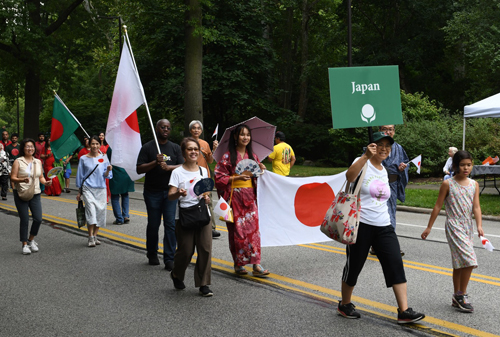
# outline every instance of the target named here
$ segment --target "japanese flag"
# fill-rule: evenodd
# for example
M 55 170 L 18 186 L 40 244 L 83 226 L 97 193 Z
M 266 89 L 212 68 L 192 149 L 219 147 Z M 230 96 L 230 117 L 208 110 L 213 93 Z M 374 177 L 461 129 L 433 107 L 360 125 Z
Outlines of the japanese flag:
M 485 249 L 491 252 L 495 249 L 494 248 L 490 241 L 486 238 L 481 236 L 479 237 L 480 239 L 482 244 Z
M 420 174 L 421 162 L 421 155 L 420 155 L 410 161 L 417 167 L 417 173 Z
M 228 203 L 221 197 L 220 198 L 218 202 L 214 208 L 214 213 L 222 217 L 227 220 L 230 207 Z
M 261 234 L 261 246 L 280 246 L 322 242 L 330 240 L 320 231 L 320 226 L 330 205 L 346 179 L 345 171 L 336 175 L 299 178 L 290 178 L 267 171 L 258 178 L 257 196 L 259 216 L 259 226 Z
M 219 124 L 217 124 L 216 128 L 212 136 L 213 137 L 211 138 L 216 137 L 217 140 L 218 130 L 218 128 Z

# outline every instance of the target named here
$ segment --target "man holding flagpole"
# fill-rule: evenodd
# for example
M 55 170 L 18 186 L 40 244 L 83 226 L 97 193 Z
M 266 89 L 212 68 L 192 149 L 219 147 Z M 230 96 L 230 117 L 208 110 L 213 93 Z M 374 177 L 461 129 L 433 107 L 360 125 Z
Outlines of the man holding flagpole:
M 390 216 L 391 224 L 396 229 L 396 211 L 397 199 L 404 203 L 405 199 L 405 189 L 408 182 L 408 165 L 409 159 L 403 147 L 395 141 L 391 148 L 390 156 L 381 163 L 386 169 L 388 173 L 390 189 L 391 189 L 391 195 L 388 201 L 388 207 Z M 395 130 L 394 125 L 384 125 L 380 127 L 380 131 L 387 133 L 392 138 L 394 138 Z M 404 255 L 403 250 L 400 255 Z
M 139 153 L 137 160 L 137 174 L 146 173 L 143 193 L 148 215 L 146 234 L 146 239 L 147 255 L 150 265 L 159 265 L 160 263 L 157 255 L 158 247 L 159 234 L 158 234 L 162 216 L 164 224 L 163 255 L 166 270 L 171 271 L 173 267 L 173 263 L 176 246 L 175 226 L 176 200 L 168 200 L 169 181 L 172 171 L 184 163 L 184 160 L 180 146 L 168 140 L 171 129 L 171 123 L 166 119 L 162 119 L 157 122 L 155 130 L 161 154 L 158 154 L 158 148 L 155 140 L 151 140 L 143 145 Z

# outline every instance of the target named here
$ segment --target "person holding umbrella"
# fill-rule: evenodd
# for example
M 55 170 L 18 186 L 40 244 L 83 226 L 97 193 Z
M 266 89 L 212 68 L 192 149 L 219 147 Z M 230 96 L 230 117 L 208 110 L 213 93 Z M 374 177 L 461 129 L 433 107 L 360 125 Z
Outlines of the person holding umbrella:
M 244 174 L 239 175 L 235 173 L 236 165 L 244 159 L 252 159 L 259 163 L 259 167 L 264 171 L 265 167 L 252 150 L 252 137 L 250 129 L 246 124 L 240 124 L 231 131 L 228 144 L 228 151 L 223 154 L 215 169 L 215 182 L 217 189 L 223 191 L 222 195 L 225 200 L 231 200 L 234 218 L 234 223 L 226 222 L 228 233 L 229 246 L 233 259 L 235 272 L 239 275 L 244 275 L 248 273 L 244 266 L 248 264 L 253 264 L 253 275 L 259 277 L 267 276 L 269 272 L 260 265 L 261 259 L 261 251 L 258 212 L 256 198 L 256 179 Z

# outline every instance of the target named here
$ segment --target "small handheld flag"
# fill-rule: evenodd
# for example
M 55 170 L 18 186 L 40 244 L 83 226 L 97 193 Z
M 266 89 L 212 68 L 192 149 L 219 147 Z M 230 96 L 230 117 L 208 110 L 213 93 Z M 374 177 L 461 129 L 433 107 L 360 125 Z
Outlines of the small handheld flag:
M 495 249 L 494 248 L 490 241 L 487 238 L 480 236 L 480 239 L 482 244 L 485 249 L 491 252 Z
M 225 219 L 228 219 L 228 215 L 230 207 L 228 203 L 221 197 L 220 198 L 218 202 L 214 208 L 214 213 L 220 216 Z
M 218 128 L 219 124 L 217 124 L 216 128 L 212 136 L 212 139 L 214 136 L 217 140 L 218 131 Z
M 417 168 L 417 173 L 420 174 L 421 162 L 422 156 L 420 155 L 416 157 L 409 162 L 412 162 Z

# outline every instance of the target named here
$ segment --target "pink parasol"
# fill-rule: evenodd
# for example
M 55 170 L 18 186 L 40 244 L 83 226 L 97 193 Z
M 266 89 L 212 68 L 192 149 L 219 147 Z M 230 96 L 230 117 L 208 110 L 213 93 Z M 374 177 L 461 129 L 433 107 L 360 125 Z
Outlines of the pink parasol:
M 270 154 L 273 150 L 276 127 L 264 121 L 257 117 L 252 117 L 252 118 L 237 124 L 226 129 L 219 143 L 219 145 L 213 155 L 214 159 L 218 162 L 222 157 L 224 153 L 228 151 L 231 131 L 235 129 L 239 125 L 244 124 L 250 127 L 252 139 L 252 149 L 259 159 L 262 160 Z

